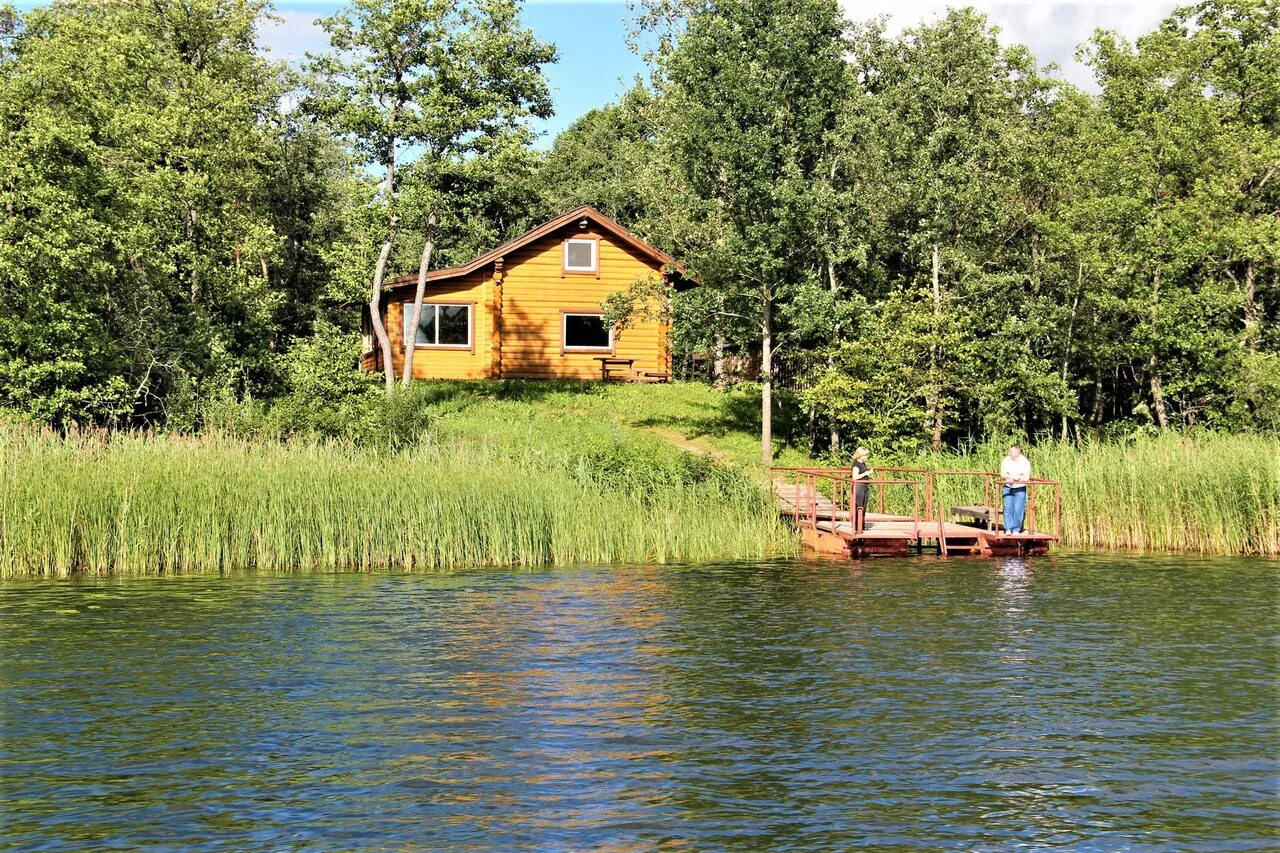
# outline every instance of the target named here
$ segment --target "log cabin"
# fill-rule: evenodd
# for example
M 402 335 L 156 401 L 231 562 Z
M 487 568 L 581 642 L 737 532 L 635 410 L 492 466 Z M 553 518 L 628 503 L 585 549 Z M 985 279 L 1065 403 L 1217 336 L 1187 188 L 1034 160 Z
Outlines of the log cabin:
M 384 287 L 384 319 L 392 344 L 394 373 L 401 375 L 406 351 L 412 352 L 412 374 L 415 379 L 542 378 L 621 379 L 662 382 L 671 375 L 671 359 L 668 330 L 659 320 L 640 320 L 624 329 L 606 328 L 601 303 L 609 294 L 626 290 L 636 281 L 650 278 L 678 282 L 680 269 L 674 258 L 630 233 L 615 221 L 586 205 L 552 219 L 461 266 L 429 271 L 420 325 L 412 337 L 409 328 L 418 275 L 394 277 Z M 381 359 L 366 316 L 362 369 L 381 370 Z

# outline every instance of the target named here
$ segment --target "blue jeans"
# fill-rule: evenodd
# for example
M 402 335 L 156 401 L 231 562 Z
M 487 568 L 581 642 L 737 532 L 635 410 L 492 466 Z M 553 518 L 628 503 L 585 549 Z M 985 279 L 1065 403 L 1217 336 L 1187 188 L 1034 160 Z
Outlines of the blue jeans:
M 1026 506 L 1027 490 L 1026 486 L 1013 488 L 1003 486 L 1003 526 L 1005 533 L 1022 532 Z

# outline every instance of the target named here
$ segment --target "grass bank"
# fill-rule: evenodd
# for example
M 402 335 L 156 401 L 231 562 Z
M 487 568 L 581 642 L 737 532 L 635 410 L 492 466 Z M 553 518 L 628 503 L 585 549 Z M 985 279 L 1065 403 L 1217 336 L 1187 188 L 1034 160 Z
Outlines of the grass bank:
M 431 425 L 411 448 L 398 450 L 340 442 L 212 435 L 195 438 L 132 435 L 64 437 L 13 426 L 0 431 L 0 574 L 63 575 L 74 571 L 137 573 L 204 571 L 240 568 L 431 568 L 467 565 L 528 565 L 750 558 L 791 552 L 795 543 L 774 514 L 757 474 L 681 451 L 656 435 L 581 413 L 548 411 L 527 401 L 474 399 L 465 404 L 433 401 Z
M 1102 549 L 1223 555 L 1242 554 L 1280 556 L 1280 438 L 1265 435 L 1198 432 L 1136 435 L 1128 440 L 1080 444 L 1044 440 L 1026 448 L 1037 476 L 1063 481 L 1063 546 L 1069 549 Z M 744 468 L 758 465 L 759 392 L 747 386 L 721 391 L 693 383 L 667 386 L 553 386 L 540 389 L 537 396 L 520 403 L 532 418 L 567 412 L 649 431 L 679 445 Z M 896 458 L 877 457 L 874 464 L 936 469 L 996 470 L 1008 446 L 992 443 L 960 451 Z M 848 459 L 815 459 L 804 451 L 806 425 L 780 416 L 775 461 L 779 465 L 846 464 Z M 981 498 L 981 487 L 957 483 L 950 493 L 942 491 L 939 499 L 948 505 L 973 503 Z M 441 388 L 455 400 L 458 389 Z M 470 411 L 485 412 L 484 403 Z
M 162 572 L 254 568 L 430 568 L 465 565 L 518 565 L 751 558 L 792 552 L 796 540 L 774 515 L 758 460 L 758 393 L 747 387 L 725 392 L 699 385 L 630 386 L 569 382 L 421 383 L 389 409 L 352 409 L 364 425 L 339 438 L 304 438 L 260 406 L 223 411 L 213 432 L 199 437 L 140 435 L 60 437 L 28 427 L 0 426 L 0 574 L 59 574 L 75 571 Z M 1253 435 L 1168 435 L 1080 446 L 1050 442 L 1027 448 L 1038 476 L 1063 480 L 1065 548 L 1280 556 L 1280 439 Z M 964 452 L 872 461 L 878 465 L 993 470 L 1005 448 L 991 444 Z M 802 432 L 781 420 L 777 464 L 832 464 L 804 453 Z M 941 492 L 942 503 L 974 503 L 975 494 Z

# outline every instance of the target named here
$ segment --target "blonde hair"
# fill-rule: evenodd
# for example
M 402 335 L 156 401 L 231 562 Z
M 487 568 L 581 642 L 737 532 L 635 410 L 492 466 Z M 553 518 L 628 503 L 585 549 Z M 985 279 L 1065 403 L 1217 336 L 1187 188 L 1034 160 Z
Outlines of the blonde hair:
M 869 448 L 863 447 L 859 447 L 854 451 L 853 458 L 855 461 L 866 456 L 869 456 L 870 452 Z

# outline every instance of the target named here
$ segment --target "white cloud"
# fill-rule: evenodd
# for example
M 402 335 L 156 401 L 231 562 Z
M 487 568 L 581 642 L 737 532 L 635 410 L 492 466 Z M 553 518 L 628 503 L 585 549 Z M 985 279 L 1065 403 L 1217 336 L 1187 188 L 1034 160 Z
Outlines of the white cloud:
M 1114 30 L 1131 40 L 1153 29 L 1174 7 L 1173 3 L 1136 0 L 1129 2 L 1107 2 L 1103 0 L 1077 0 L 1073 2 L 1010 2 L 1006 0 L 973 0 L 969 3 L 943 0 L 841 0 L 847 15 L 856 21 L 888 14 L 891 31 L 896 31 L 945 14 L 948 7 L 972 5 L 987 15 L 992 23 L 1000 27 L 1001 37 L 1005 42 L 1027 44 L 1042 65 L 1055 61 L 1061 68 L 1063 77 L 1078 85 L 1095 88 L 1091 70 L 1075 61 L 1077 46 L 1089 39 L 1097 28 Z
M 272 59 L 296 63 L 304 59 L 307 52 L 320 52 L 328 47 L 327 35 L 313 22 L 323 14 L 315 11 L 300 11 L 284 10 L 274 13 L 279 20 L 264 22 L 259 31 L 258 42 Z

